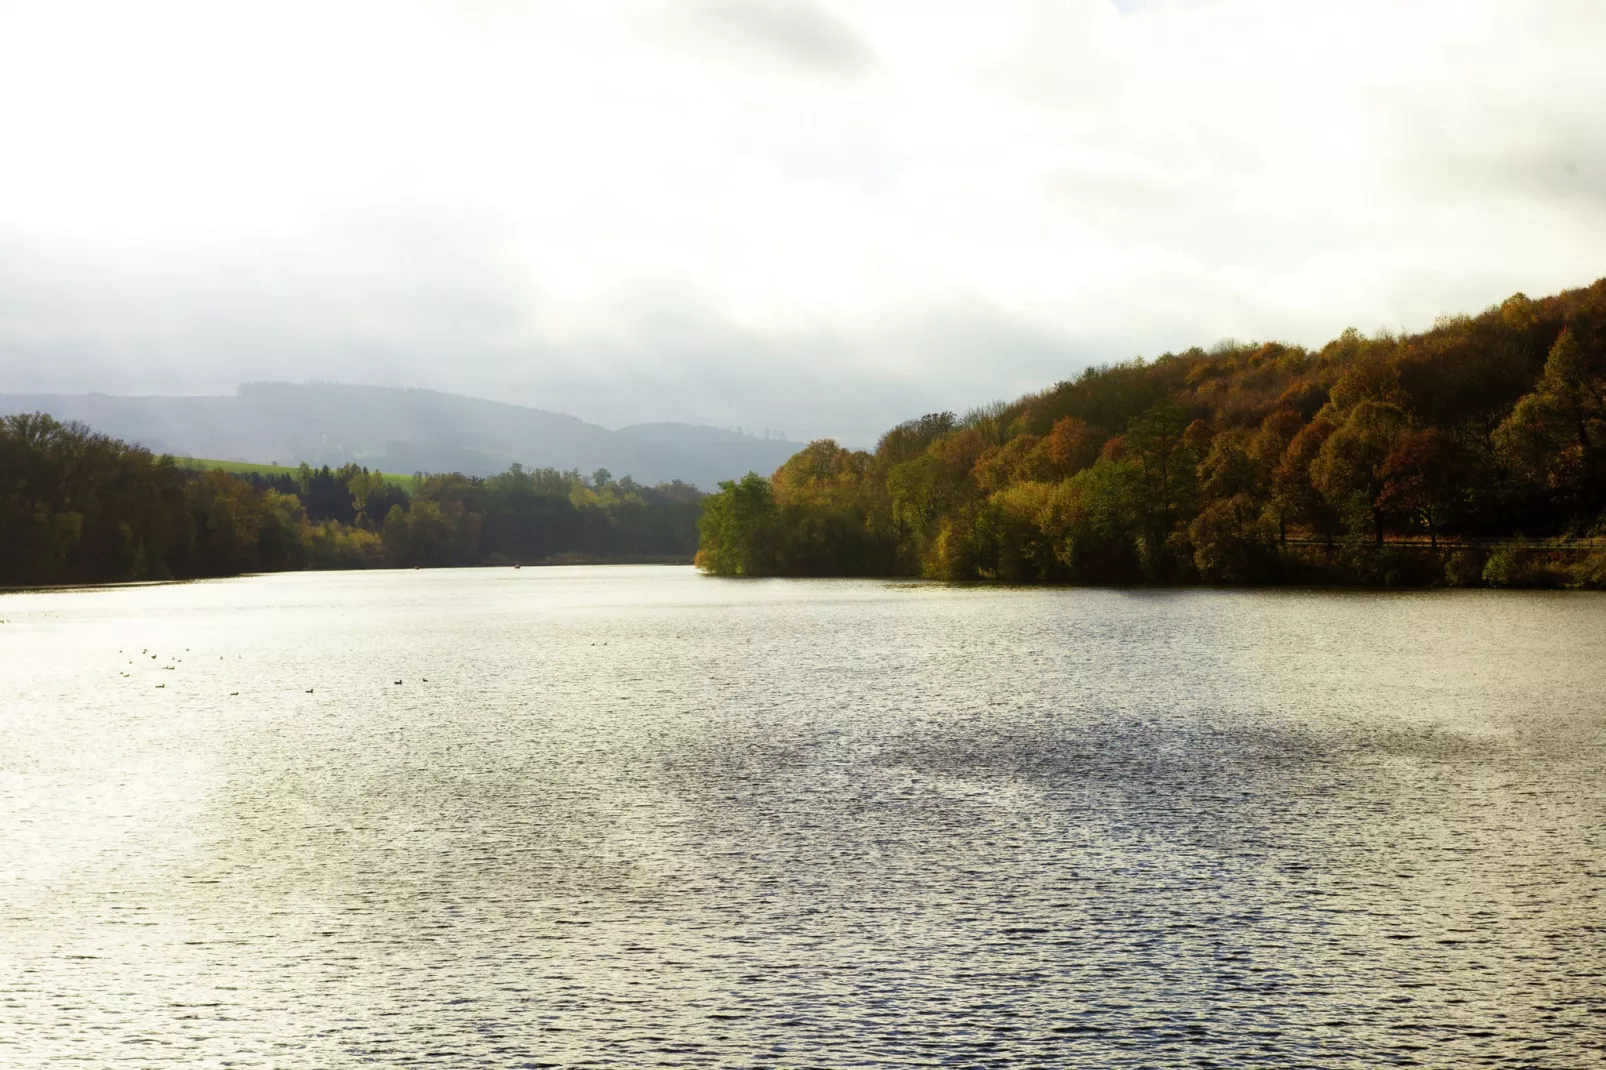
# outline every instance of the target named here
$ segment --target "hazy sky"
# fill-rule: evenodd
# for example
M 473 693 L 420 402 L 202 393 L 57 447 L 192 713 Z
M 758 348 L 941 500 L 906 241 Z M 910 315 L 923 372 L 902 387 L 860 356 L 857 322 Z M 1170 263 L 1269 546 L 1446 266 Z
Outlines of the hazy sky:
M 317 379 L 441 388 L 562 410 L 612 426 L 644 419 L 694 420 L 866 440 L 899 419 L 1039 389 L 1092 363 L 1239 337 L 1319 343 L 1346 326 L 1424 328 L 1441 312 L 1476 311 L 1517 290 L 1541 294 L 1606 275 L 1606 22 L 1601 0 L 966 0 L 604 0 L 424 3 L 0 0 L 0 391 L 227 392 L 246 378 Z

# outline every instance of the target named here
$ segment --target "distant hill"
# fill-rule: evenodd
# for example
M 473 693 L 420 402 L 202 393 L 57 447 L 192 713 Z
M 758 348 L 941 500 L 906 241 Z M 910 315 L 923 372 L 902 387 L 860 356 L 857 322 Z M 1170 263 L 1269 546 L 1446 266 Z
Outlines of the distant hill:
M 710 426 L 678 423 L 645 423 L 620 428 L 617 433 L 640 441 L 702 458 L 723 472 L 733 473 L 722 478 L 739 478 L 750 470 L 769 475 L 801 448 L 800 444 L 781 438 L 765 438 Z
M 753 470 L 769 474 L 799 447 L 794 443 L 685 424 L 647 424 L 615 431 L 561 413 L 428 390 L 343 385 L 337 384 L 242 383 L 234 396 L 148 396 L 0 394 L 0 413 L 43 411 L 61 419 L 82 421 L 100 432 L 143 445 L 156 452 L 242 461 L 321 465 L 353 462 L 394 472 L 431 471 L 486 475 L 505 470 L 511 463 L 590 472 L 598 468 L 648 484 L 679 479 L 705 489 Z

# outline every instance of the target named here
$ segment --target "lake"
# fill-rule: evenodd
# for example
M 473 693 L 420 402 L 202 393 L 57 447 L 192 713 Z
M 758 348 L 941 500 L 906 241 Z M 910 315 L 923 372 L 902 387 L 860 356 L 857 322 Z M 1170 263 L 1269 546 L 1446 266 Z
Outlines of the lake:
M 286 574 L 180 585 L 0 595 L 0 1065 L 313 1067 L 376 1066 L 1583 1066 L 1606 1060 L 1606 596 L 1579 593 L 1043 590 L 860 581 L 719 581 L 683 568 L 619 567 Z

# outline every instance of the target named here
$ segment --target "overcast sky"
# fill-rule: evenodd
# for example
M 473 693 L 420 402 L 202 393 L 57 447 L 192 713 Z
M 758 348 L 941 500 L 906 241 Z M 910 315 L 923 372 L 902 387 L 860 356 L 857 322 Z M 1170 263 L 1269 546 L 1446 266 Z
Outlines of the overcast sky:
M 1038 389 L 1091 364 L 1237 337 L 1318 344 L 1345 327 L 1420 329 L 1444 312 L 1476 311 L 1520 289 L 1537 296 L 1606 275 L 1606 10 L 1601 0 L 857 0 L 457 0 L 453 3 L 0 0 L 0 391 L 229 392 L 244 379 L 318 379 L 437 388 L 538 405 L 613 426 L 643 420 L 690 420 L 868 441 L 893 421 Z

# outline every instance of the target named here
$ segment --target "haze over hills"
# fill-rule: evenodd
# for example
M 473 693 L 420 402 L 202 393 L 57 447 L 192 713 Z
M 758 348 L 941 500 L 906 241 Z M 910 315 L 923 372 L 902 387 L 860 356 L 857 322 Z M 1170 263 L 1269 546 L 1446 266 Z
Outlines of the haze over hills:
M 600 467 L 647 484 L 678 479 L 706 489 L 751 470 L 770 473 L 798 448 L 797 443 L 710 427 L 670 423 L 641 424 L 615 431 L 566 414 L 428 390 L 346 385 L 257 382 L 241 384 L 234 396 L 118 396 L 99 394 L 0 394 L 0 413 L 43 411 L 61 420 L 80 420 L 99 432 L 143 445 L 155 452 L 216 459 L 320 465 L 353 462 L 386 471 L 456 471 L 487 476 L 515 464 L 590 472 Z

